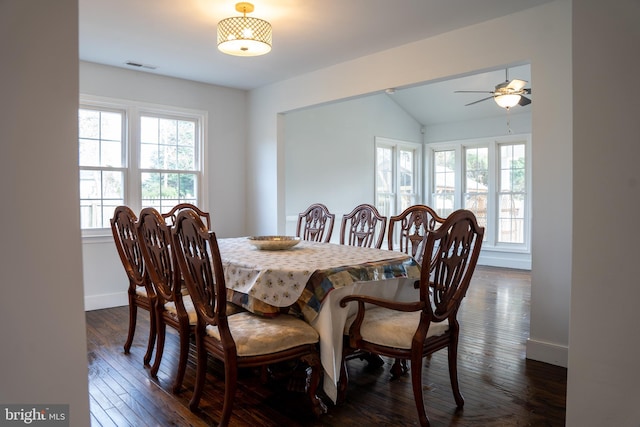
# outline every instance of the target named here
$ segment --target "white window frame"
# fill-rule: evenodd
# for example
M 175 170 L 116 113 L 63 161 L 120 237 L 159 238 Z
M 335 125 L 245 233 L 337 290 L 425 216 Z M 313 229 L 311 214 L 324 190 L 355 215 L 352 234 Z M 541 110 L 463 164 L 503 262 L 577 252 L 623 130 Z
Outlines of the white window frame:
M 379 180 L 377 166 L 378 162 L 377 156 L 378 148 L 387 148 L 392 150 L 392 163 L 393 173 L 392 171 L 393 181 L 392 202 L 390 205 L 391 211 L 388 216 L 397 215 L 402 212 L 401 205 L 402 202 L 399 188 L 400 178 L 400 170 L 399 165 L 400 161 L 398 153 L 400 150 L 413 151 L 413 164 L 415 190 L 414 195 L 415 203 L 420 203 L 423 199 L 422 184 L 423 180 L 422 175 L 422 162 L 423 154 L 422 150 L 423 144 L 380 137 L 374 137 L 374 172 L 375 176 L 374 185 L 374 204 L 377 204 L 377 189 Z M 381 211 L 382 215 L 386 214 Z
M 163 118 L 191 120 L 196 121 L 196 145 L 195 149 L 196 163 L 199 170 L 197 174 L 197 193 L 198 205 L 207 206 L 207 150 L 206 150 L 208 115 L 207 111 L 133 101 L 85 94 L 80 94 L 79 109 L 86 108 L 110 111 L 124 112 L 123 142 L 125 146 L 123 150 L 123 168 L 93 167 L 82 167 L 82 169 L 107 170 L 125 170 L 123 186 L 124 204 L 130 207 L 137 214 L 143 207 L 141 201 L 141 173 L 149 170 L 140 168 L 140 117 L 144 115 Z M 110 236 L 111 232 L 109 227 L 100 228 L 82 229 L 82 237 L 99 237 Z
M 530 254 L 531 242 L 531 214 L 532 210 L 531 175 L 531 134 L 520 134 L 501 137 L 433 143 L 426 145 L 425 156 L 425 188 L 429 189 L 424 193 L 427 206 L 433 204 L 434 181 L 432 177 L 434 172 L 434 151 L 455 150 L 455 182 L 456 188 L 454 202 L 454 209 L 461 209 L 464 205 L 464 179 L 466 175 L 465 164 L 465 148 L 488 147 L 488 175 L 487 230 L 482 252 L 495 251 Z M 525 144 L 525 174 L 526 186 L 523 239 L 523 243 L 498 242 L 498 209 L 500 145 Z

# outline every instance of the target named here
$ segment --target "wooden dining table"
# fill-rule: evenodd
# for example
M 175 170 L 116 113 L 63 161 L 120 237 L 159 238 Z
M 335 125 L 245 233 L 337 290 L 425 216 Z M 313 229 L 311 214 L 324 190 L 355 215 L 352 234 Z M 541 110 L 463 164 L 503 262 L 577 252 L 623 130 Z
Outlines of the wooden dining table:
M 318 331 L 320 339 L 320 355 L 324 372 L 324 393 L 335 402 L 341 362 L 344 330 L 347 320 L 355 311 L 355 304 L 344 308 L 339 306 L 340 299 L 349 294 L 365 294 L 397 300 L 408 300 L 417 298 L 417 292 L 413 284 L 420 276 L 420 268 L 414 259 L 405 253 L 380 249 L 317 242 L 301 241 L 294 247 L 284 250 L 260 250 L 253 246 L 247 237 L 218 239 L 227 289 L 228 300 L 258 315 L 271 316 L 287 313 L 302 317 Z

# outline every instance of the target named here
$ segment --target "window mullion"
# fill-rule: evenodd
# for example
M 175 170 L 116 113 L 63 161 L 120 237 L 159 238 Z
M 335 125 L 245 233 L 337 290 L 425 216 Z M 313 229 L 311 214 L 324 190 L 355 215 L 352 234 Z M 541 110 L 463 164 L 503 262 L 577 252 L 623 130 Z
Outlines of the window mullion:
M 490 192 L 489 190 L 487 209 L 487 223 L 490 227 L 491 232 L 486 234 L 487 244 L 494 246 L 498 240 L 497 238 L 498 228 L 498 192 L 500 191 L 498 183 L 499 170 L 498 172 L 499 164 L 497 160 L 498 152 L 498 143 L 494 140 L 489 143 L 489 180 L 488 178 Z
M 398 183 L 399 181 L 398 173 L 399 175 L 398 158 L 398 148 L 396 144 L 391 147 L 392 159 L 391 163 L 392 173 L 392 189 L 394 204 L 394 209 L 396 214 L 398 214 L 401 203 L 401 196 L 399 193 Z
M 138 108 L 131 106 L 128 110 L 129 115 L 128 126 L 128 158 L 128 193 L 130 205 L 134 211 L 138 211 L 142 208 L 141 203 L 141 193 L 140 189 L 141 185 L 140 156 L 140 113 Z
M 464 204 L 464 187 L 463 185 L 466 174 L 466 169 L 465 164 L 466 158 L 464 149 L 462 145 L 458 145 L 455 149 L 455 172 L 454 209 L 460 209 Z

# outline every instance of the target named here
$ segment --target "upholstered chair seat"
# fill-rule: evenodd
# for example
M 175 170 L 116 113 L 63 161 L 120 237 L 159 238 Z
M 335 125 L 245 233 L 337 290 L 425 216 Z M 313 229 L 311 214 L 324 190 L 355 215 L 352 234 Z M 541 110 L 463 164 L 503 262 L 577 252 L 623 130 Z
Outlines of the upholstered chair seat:
M 420 312 L 401 312 L 381 307 L 366 309 L 363 322 L 360 330 L 363 340 L 382 346 L 405 349 L 411 349 L 412 340 L 419 325 L 420 321 Z M 448 331 L 449 327 L 447 320 L 442 322 L 431 323 L 426 338 L 428 338 L 442 335 Z M 356 315 L 352 315 L 347 321 L 344 330 L 345 335 L 349 335 L 349 329 Z
M 146 289 L 143 287 L 137 287 L 135 290 L 135 294 L 141 297 L 147 298 L 148 297 L 148 293 Z
M 248 312 L 244 312 L 228 317 L 228 325 L 235 342 L 238 356 L 254 356 L 275 353 L 306 344 L 317 344 L 319 340 L 318 332 L 307 323 L 290 315 L 283 314 L 273 318 L 266 318 Z M 220 341 L 220 335 L 217 326 L 208 325 L 206 329 L 206 334 Z
M 195 325 L 197 322 L 197 314 L 193 303 L 188 293 L 182 297 L 184 308 L 188 316 L 190 326 L 191 325 Z M 177 318 L 178 312 L 174 301 L 166 302 L 164 306 L 165 310 Z

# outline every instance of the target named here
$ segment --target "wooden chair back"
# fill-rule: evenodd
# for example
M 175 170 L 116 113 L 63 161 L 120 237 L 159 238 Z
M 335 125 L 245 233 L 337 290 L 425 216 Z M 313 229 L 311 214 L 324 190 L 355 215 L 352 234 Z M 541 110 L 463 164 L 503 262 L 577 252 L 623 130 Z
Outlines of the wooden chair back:
M 303 240 L 319 242 L 329 242 L 331 238 L 335 218 L 335 214 L 331 213 L 325 205 L 317 203 L 311 205 L 303 212 L 299 213 L 296 230 L 296 236 Z
M 197 213 L 199 217 L 203 220 L 209 230 L 211 230 L 211 224 L 210 213 L 202 210 L 195 205 L 190 203 L 181 203 L 174 206 L 171 210 L 167 212 L 162 214 L 162 216 L 168 224 L 172 225 L 175 224 L 176 219 L 179 212 L 183 210 L 188 209 L 193 211 Z
M 122 263 L 131 285 L 134 291 L 137 286 L 146 287 L 148 284 L 142 251 L 136 230 L 137 217 L 133 211 L 127 206 L 117 206 L 114 212 L 114 216 L 111 219 L 111 228 L 115 244 Z
M 455 320 L 458 309 L 462 300 L 466 294 L 480 254 L 485 228 L 478 225 L 475 215 L 470 210 L 458 210 L 451 214 L 438 229 L 428 234 L 422 264 L 420 284 L 420 295 L 432 322 L 441 322 L 449 319 L 450 326 Z M 431 259 L 427 259 L 427 254 L 432 254 Z
M 418 263 L 422 263 L 422 257 L 425 241 L 428 234 L 436 229 L 443 223 L 445 219 L 440 217 L 431 207 L 424 205 L 413 205 L 404 210 L 400 215 L 389 217 L 389 226 L 387 238 L 389 250 L 397 250 L 405 253 L 413 257 Z M 393 242 L 397 240 L 397 245 Z
M 195 307 L 204 324 L 218 325 L 220 321 L 226 319 L 226 289 L 223 268 L 215 234 L 208 229 L 202 222 L 200 218 L 193 210 L 183 210 L 178 216 L 172 232 L 176 252 L 180 268 Z M 223 336 L 222 339 L 228 338 Z
M 149 279 L 145 266 L 142 250 L 136 229 L 138 220 L 136 214 L 128 207 L 123 205 L 115 208 L 113 216 L 110 221 L 113 238 L 119 256 L 129 281 L 128 291 L 129 307 L 129 331 L 124 347 L 125 354 L 129 353 L 134 337 L 137 320 L 137 307 L 142 308 L 150 312 L 150 326 L 148 346 L 144 359 L 144 364 L 149 365 L 156 336 L 154 308 L 155 293 Z
M 340 243 L 353 246 L 381 248 L 386 231 L 387 218 L 379 213 L 376 207 L 370 204 L 362 204 L 357 206 L 349 213 L 344 215 L 342 219 L 340 235 Z
M 170 226 L 165 222 L 165 218 L 154 208 L 149 207 L 141 210 L 137 228 L 138 236 L 147 270 L 160 304 L 181 299 L 181 276 L 172 249 L 172 239 Z

